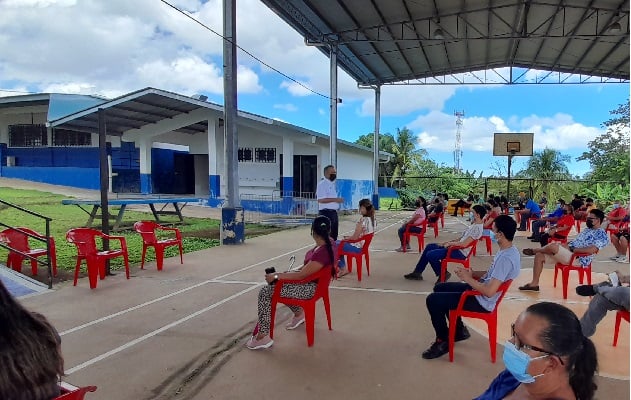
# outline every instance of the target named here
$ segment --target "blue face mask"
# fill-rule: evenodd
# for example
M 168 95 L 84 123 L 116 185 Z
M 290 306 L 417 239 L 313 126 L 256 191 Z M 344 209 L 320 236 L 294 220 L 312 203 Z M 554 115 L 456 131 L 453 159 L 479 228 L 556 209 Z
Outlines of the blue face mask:
M 616 203 L 614 203 L 613 206 L 614 209 L 616 209 L 620 207 L 620 205 Z
M 535 379 L 544 375 L 543 373 L 535 376 L 530 375 L 527 371 L 529 365 L 531 361 L 547 357 L 550 355 L 545 355 L 538 357 L 532 358 L 527 354 L 517 349 L 513 343 L 508 340 L 505 344 L 503 355 L 503 361 L 506 368 L 520 383 L 531 383 L 535 382 Z
M 494 231 L 490 230 L 489 231 L 489 236 L 492 242 L 494 243 L 498 243 L 496 235 Z
M 557 208 L 561 208 L 561 204 L 559 203 L 557 203 L 556 206 Z

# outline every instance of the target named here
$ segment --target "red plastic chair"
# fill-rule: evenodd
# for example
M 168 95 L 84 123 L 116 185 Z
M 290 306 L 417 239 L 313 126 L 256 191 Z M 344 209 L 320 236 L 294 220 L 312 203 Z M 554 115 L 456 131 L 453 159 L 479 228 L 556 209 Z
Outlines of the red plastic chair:
M 445 258 L 441 262 L 441 271 L 440 282 L 445 282 L 445 274 L 447 270 L 447 266 L 449 262 L 458 263 L 462 265 L 466 268 L 469 268 L 470 264 L 470 259 L 473 254 L 474 256 L 474 250 L 477 244 L 477 240 L 472 240 L 468 245 L 464 246 L 455 245 L 453 246 L 449 246 Z M 470 248 L 470 250 L 465 258 L 465 259 L 452 258 L 451 255 L 452 251 L 457 250 L 461 250 Z
M 0 240 L 4 242 L 10 247 L 17 251 L 9 251 L 7 259 L 7 266 L 20 273 L 22 272 L 22 264 L 27 255 L 33 257 L 46 257 L 48 253 L 47 248 L 31 248 L 29 242 L 29 237 L 35 237 L 46 240 L 46 236 L 28 228 L 24 227 L 17 227 L 3 230 L 0 234 Z M 54 276 L 57 275 L 56 249 L 55 245 L 54 238 L 50 236 L 50 257 Z M 29 259 L 31 264 L 32 275 L 37 275 L 38 269 L 38 261 L 35 259 Z
M 358 281 L 361 281 L 362 275 L 363 256 L 366 260 L 367 275 L 370 276 L 370 267 L 369 246 L 374 236 L 374 232 L 365 235 L 355 240 L 345 239 L 340 241 L 338 248 L 338 254 L 337 259 L 345 255 L 348 272 L 352 272 L 352 260 L 355 259 L 357 264 L 357 275 Z M 344 243 L 355 243 L 363 241 L 364 242 L 360 253 L 343 252 Z
M 492 255 L 492 243 L 491 239 L 489 235 L 482 235 L 478 241 L 485 241 L 486 250 L 488 254 L 488 255 Z M 473 250 L 474 254 L 472 255 L 477 255 L 477 243 L 476 241 L 476 245 Z
M 437 215 L 437 217 L 436 221 L 432 222 L 428 220 L 427 224 L 427 228 L 431 227 L 435 230 L 434 231 L 435 238 L 438 237 L 438 225 L 439 221 L 444 221 L 444 212 L 442 212 Z M 441 222 L 441 223 L 444 228 L 444 222 Z
M 61 395 L 52 400 L 83 400 L 86 393 L 89 392 L 95 392 L 97 388 L 96 386 L 77 387 L 62 381 L 59 385 Z
M 422 223 L 421 228 L 421 232 L 417 233 L 418 232 L 412 232 L 409 230 L 410 226 L 407 226 L 403 236 L 404 240 L 403 239 L 404 244 L 402 247 L 404 254 L 407 250 L 407 245 L 410 241 L 410 237 L 413 236 L 417 237 L 418 240 L 419 252 L 421 252 L 425 245 L 424 240 L 424 236 L 427 230 L 428 222 L 426 218 Z
M 139 221 L 134 224 L 134 229 L 142 236 L 143 242 L 143 246 L 141 262 L 141 269 L 144 269 L 144 264 L 147 247 L 153 247 L 156 255 L 157 270 L 161 271 L 163 267 L 164 249 L 171 246 L 179 246 L 180 260 L 183 265 L 183 247 L 181 233 L 177 228 L 163 226 L 153 221 Z M 174 232 L 176 238 L 167 238 L 159 239 L 156 235 L 156 231 L 169 231 Z
M 444 220 L 444 211 L 439 214 L 439 218 L 441 222 L 441 226 L 443 229 L 445 225 Z
M 75 268 L 74 281 L 74 286 L 76 286 L 80 269 L 81 260 L 86 260 L 88 276 L 91 290 L 97 287 L 97 273 L 101 279 L 105 279 L 105 260 L 123 256 L 126 273 L 126 279 L 130 278 L 127 248 L 124 236 L 115 236 L 107 235 L 95 229 L 89 228 L 75 228 L 69 230 L 66 235 L 67 241 L 73 243 L 77 248 L 77 260 Z M 117 240 L 120 244 L 120 249 L 115 249 L 99 251 L 96 244 L 96 237 L 111 240 Z
M 623 319 L 627 321 L 628 323 L 630 320 L 630 315 L 629 311 L 619 310 L 618 310 L 616 314 L 616 319 L 614 332 L 613 343 L 613 347 L 617 346 L 619 332 L 620 328 L 621 320 Z
M 454 349 L 456 329 L 456 322 L 458 317 L 475 318 L 485 320 L 488 326 L 490 350 L 491 354 L 491 360 L 494 364 L 496 360 L 497 336 L 497 314 L 500 303 L 510 287 L 512 280 L 507 280 L 501 284 L 498 290 L 500 294 L 493 311 L 487 313 L 481 312 L 477 312 L 462 310 L 467 297 L 482 294 L 478 291 L 474 290 L 468 290 L 464 292 L 461 297 L 457 309 L 449 311 L 449 356 L 450 362 L 453 362 L 454 356 Z
M 293 305 L 301 307 L 304 312 L 308 347 L 312 347 L 314 340 L 315 316 L 315 307 L 317 300 L 322 299 L 324 304 L 329 330 L 332 330 L 331 321 L 329 290 L 329 285 L 332 279 L 331 270 L 331 266 L 327 265 L 317 272 L 302 280 L 297 281 L 291 280 L 283 280 L 279 279 L 275 285 L 274 292 L 272 296 L 271 307 L 270 336 L 273 340 L 274 334 L 274 328 L 277 303 L 281 303 L 287 305 Z M 305 300 L 281 297 L 281 291 L 284 284 L 303 284 L 317 280 L 317 284 L 314 296 L 310 299 Z
M 563 264 L 558 262 L 555 264 L 554 279 L 553 287 L 557 288 L 557 275 L 560 270 L 562 274 L 563 294 L 563 298 L 567 300 L 567 295 L 569 276 L 569 271 L 577 271 L 579 275 L 579 283 L 583 284 L 584 273 L 587 277 L 587 281 L 590 286 L 592 283 L 592 266 L 591 262 L 585 267 L 579 264 L 579 265 L 574 264 L 574 262 L 578 257 L 591 255 L 587 253 L 573 252 L 569 264 Z

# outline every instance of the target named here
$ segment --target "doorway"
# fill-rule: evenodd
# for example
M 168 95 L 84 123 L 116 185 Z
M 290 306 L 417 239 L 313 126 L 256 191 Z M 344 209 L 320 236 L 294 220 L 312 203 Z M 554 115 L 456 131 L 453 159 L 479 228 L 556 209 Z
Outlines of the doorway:
M 295 192 L 295 196 L 300 197 L 311 197 L 315 196 L 318 175 L 317 172 L 317 155 L 294 155 L 293 168 L 294 185 L 293 190 Z

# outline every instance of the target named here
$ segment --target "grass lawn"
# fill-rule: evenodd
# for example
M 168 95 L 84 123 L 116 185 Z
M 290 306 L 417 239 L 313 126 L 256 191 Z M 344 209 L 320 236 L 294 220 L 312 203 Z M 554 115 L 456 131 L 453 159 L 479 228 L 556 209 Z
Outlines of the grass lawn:
M 0 199 L 51 218 L 50 229 L 51 236 L 55 239 L 58 269 L 73 272 L 76 260 L 76 247 L 66 241 L 65 234 L 69 229 L 83 226 L 87 220 L 88 215 L 76 206 L 61 205 L 61 200 L 67 196 L 32 190 L 5 188 L 0 188 Z M 220 221 L 215 219 L 186 217 L 185 224 L 176 225 L 182 231 L 184 252 L 190 252 L 205 249 L 219 245 L 219 233 Z M 11 226 L 25 226 L 45 235 L 45 220 L 0 203 L 0 223 Z M 141 260 L 142 242 L 141 236 L 131 228 L 110 234 L 124 236 L 128 247 L 129 261 L 131 265 L 139 265 Z M 246 238 L 277 231 L 281 228 L 252 224 L 246 224 Z M 152 214 L 128 209 L 125 213 L 124 221 L 153 220 Z M 178 221 L 177 216 L 168 215 L 161 218 L 163 224 L 167 225 Z M 111 269 L 123 269 L 122 258 L 118 258 L 111 261 Z M 179 254 L 177 247 L 171 247 L 165 250 L 165 257 L 175 256 Z M 7 256 L 7 249 L 0 248 L 0 262 L 5 263 Z M 148 249 L 146 261 L 151 261 L 155 259 L 153 249 Z M 22 271 L 30 276 L 30 266 L 25 259 Z M 34 248 L 43 248 L 43 243 L 31 239 L 31 243 Z M 118 211 L 118 207 L 111 207 L 109 212 L 115 216 Z M 46 274 L 40 272 L 39 276 L 42 280 Z M 118 243 L 112 240 L 111 244 L 114 248 Z M 101 220 L 95 220 L 98 226 Z M 85 262 L 81 269 L 85 271 Z M 6 228 L 0 226 L 0 231 Z

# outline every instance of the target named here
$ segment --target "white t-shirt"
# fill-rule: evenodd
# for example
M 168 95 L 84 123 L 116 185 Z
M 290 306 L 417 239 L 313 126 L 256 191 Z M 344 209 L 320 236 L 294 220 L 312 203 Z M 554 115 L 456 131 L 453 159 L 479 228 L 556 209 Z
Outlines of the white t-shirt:
M 326 198 L 336 198 L 338 197 L 335 183 L 325 178 L 324 178 L 317 184 L 316 196 L 318 200 Z M 322 203 L 318 202 L 318 209 L 321 210 L 325 209 L 338 210 L 340 206 L 340 203 L 334 202 Z
M 361 236 L 363 236 L 374 232 L 376 227 L 377 222 L 375 220 L 375 226 L 373 226 L 372 222 L 370 217 L 362 216 L 361 216 L 358 222 L 362 225 L 362 229 Z M 358 247 L 359 248 L 363 247 L 364 241 L 362 241 L 355 243 L 351 243 L 354 247 Z
M 463 242 L 469 237 L 473 239 L 474 240 L 478 240 L 482 237 L 483 233 L 483 224 L 481 223 L 479 224 L 473 224 L 467 228 L 459 240 L 459 242 Z M 469 248 L 467 253 L 465 255 L 464 250 L 460 250 L 466 257 L 471 250 L 472 249 L 470 248 Z

